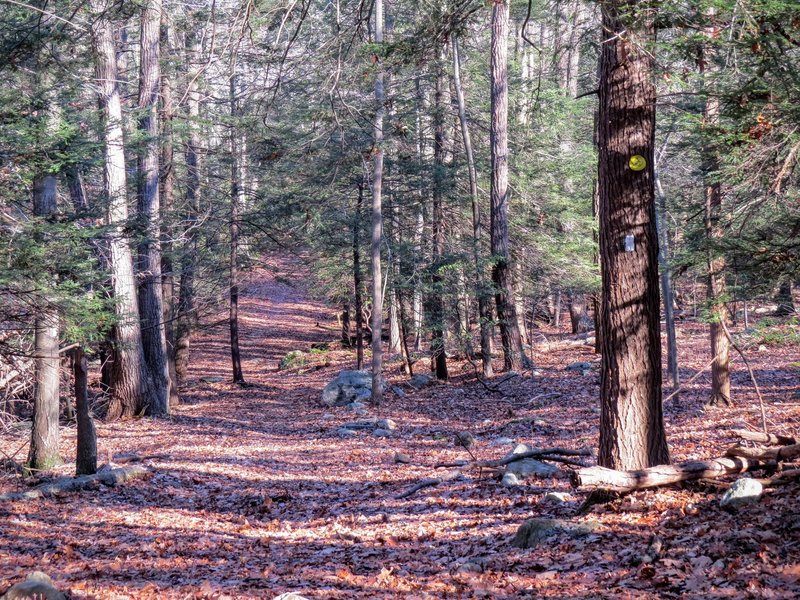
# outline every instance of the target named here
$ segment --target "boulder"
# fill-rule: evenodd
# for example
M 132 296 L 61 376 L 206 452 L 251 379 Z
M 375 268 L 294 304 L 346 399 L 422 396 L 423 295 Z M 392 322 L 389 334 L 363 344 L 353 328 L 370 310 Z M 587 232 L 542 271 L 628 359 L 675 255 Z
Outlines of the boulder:
M 4 600 L 23 600 L 27 599 L 48 600 L 66 600 L 67 596 L 55 587 L 50 577 L 44 573 L 39 571 L 34 571 L 28 575 L 25 580 L 14 585 L 6 591 L 2 598 Z
M 571 500 L 571 496 L 569 494 L 561 492 L 548 492 L 543 498 L 542 502 L 546 503 L 559 504 L 567 503 Z
M 534 459 L 529 458 L 516 461 L 509 464 L 506 468 L 506 473 L 513 473 L 518 479 L 523 480 L 532 476 L 543 477 L 552 477 L 560 473 L 560 469 L 556 467 Z
M 393 436 L 393 432 L 385 429 L 379 428 L 378 428 L 373 431 L 373 436 L 378 437 L 391 437 Z
M 288 592 L 279 595 L 273 598 L 273 600 L 309 600 L 304 596 L 300 595 L 294 592 Z
M 322 404 L 329 407 L 336 406 L 342 406 L 350 404 L 354 402 L 362 402 L 371 397 L 372 375 L 369 371 L 342 370 L 335 379 L 326 385 L 322 392 Z
M 534 548 L 550 539 L 563 534 L 573 538 L 583 537 L 597 530 L 600 526 L 599 521 L 591 521 L 576 523 L 560 519 L 552 519 L 534 518 L 527 521 L 520 526 L 512 543 L 516 547 L 524 549 Z
M 763 487 L 761 483 L 751 478 L 739 478 L 725 493 L 720 502 L 722 508 L 734 510 L 746 504 L 757 502 L 761 498 L 763 491 Z
M 501 481 L 501 485 L 508 487 L 515 487 L 520 485 L 520 481 L 514 473 L 506 472 L 503 476 Z
M 408 383 L 410 386 L 416 389 L 421 389 L 428 386 L 432 385 L 434 383 L 434 379 L 430 375 L 424 374 L 416 374 L 412 376 Z

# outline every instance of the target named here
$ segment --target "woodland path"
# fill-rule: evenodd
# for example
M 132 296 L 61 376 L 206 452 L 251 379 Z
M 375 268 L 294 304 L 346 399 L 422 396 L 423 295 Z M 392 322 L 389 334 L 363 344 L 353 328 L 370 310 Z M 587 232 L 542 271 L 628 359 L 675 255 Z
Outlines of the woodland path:
M 717 511 L 716 489 L 657 491 L 631 496 L 616 508 L 591 516 L 604 522 L 601 534 L 580 541 L 561 540 L 534 551 L 519 551 L 509 545 L 518 524 L 530 516 L 568 516 L 579 500 L 560 507 L 542 507 L 541 498 L 548 490 L 570 491 L 566 479 L 540 480 L 511 490 L 477 474 L 397 501 L 394 495 L 423 478 L 439 474 L 433 463 L 469 457 L 452 443 L 454 431 L 469 430 L 479 437 L 475 452 L 482 458 L 500 457 L 509 449 L 492 444 L 501 435 L 543 445 L 595 446 L 596 384 L 563 375 L 563 360 L 587 360 L 587 354 L 542 358 L 539 364 L 553 379 L 518 378 L 504 394 L 489 395 L 462 371 L 450 384 L 388 398 L 383 409 L 370 409 L 369 416 L 394 418 L 399 426 L 394 438 L 375 438 L 367 431 L 347 440 L 336 435 L 339 424 L 359 418 L 343 408 L 325 409 L 319 405 L 320 390 L 341 368 L 352 367 L 352 354 L 340 350 L 321 355 L 330 364 L 319 369 L 278 371 L 277 364 L 286 352 L 337 339 L 332 309 L 309 299 L 301 286 L 306 276 L 288 261 L 277 260 L 255 274 L 241 302 L 242 351 L 248 388 L 231 385 L 226 325 L 205 329 L 194 344 L 190 377 L 182 394 L 184 403 L 167 419 L 142 419 L 99 425 L 101 458 L 117 462 L 125 455 L 137 455 L 154 474 L 146 480 L 49 499 L 0 505 L 0 591 L 33 569 L 43 570 L 76 598 L 266 598 L 291 590 L 310 598 L 421 598 L 740 597 L 747 590 L 777 590 L 772 598 L 793 597 L 800 577 L 796 488 L 766 498 L 763 513 L 734 516 Z M 688 447 L 679 436 L 705 437 L 710 427 L 686 406 L 667 412 L 675 457 L 709 456 L 722 445 L 717 437 Z M 671 561 L 648 571 L 635 562 L 647 547 L 652 529 L 666 527 Z M 65 432 L 63 454 L 69 461 L 74 455 L 74 429 Z M 394 464 L 397 450 L 412 456 L 412 465 Z M 400 383 L 398 363 L 388 363 L 389 378 Z M 689 502 L 701 508 L 696 516 L 686 516 L 683 509 Z M 764 528 L 784 514 L 778 533 Z M 536 399 L 545 393 L 559 393 L 568 398 Z M 222 376 L 221 383 L 201 380 Z

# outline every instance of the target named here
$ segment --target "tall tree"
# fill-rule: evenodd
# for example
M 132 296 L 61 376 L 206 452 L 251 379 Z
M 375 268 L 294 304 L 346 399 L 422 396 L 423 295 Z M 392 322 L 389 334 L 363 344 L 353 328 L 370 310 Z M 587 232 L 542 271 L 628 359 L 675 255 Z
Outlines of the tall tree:
M 730 352 L 730 345 L 725 332 L 727 316 L 727 310 L 724 303 L 725 287 L 725 258 L 715 246 L 724 233 L 720 223 L 722 204 L 722 189 L 718 174 L 719 168 L 719 161 L 713 141 L 709 141 L 717 134 L 720 122 L 720 99 L 712 92 L 708 92 L 710 71 L 707 67 L 714 59 L 711 47 L 720 31 L 713 24 L 715 11 L 711 8 L 705 12 L 711 23 L 704 31 L 707 44 L 699 63 L 706 93 L 703 124 L 706 131 L 706 139 L 702 148 L 703 162 L 705 213 L 705 229 L 707 248 L 707 269 L 706 273 L 710 347 L 713 360 L 711 368 L 712 386 L 709 403 L 715 405 L 720 404 L 731 405 Z
M 381 56 L 376 55 L 375 98 L 376 109 L 373 129 L 374 155 L 372 186 L 371 260 L 373 306 L 371 315 L 372 325 L 372 403 L 379 404 L 382 399 L 382 337 L 383 317 L 382 313 L 383 297 L 381 264 L 382 218 L 382 197 L 384 154 L 383 144 L 384 134 L 385 97 L 384 92 L 384 74 Z M 381 52 L 384 39 L 384 0 L 375 0 L 374 6 L 375 14 L 374 40 Z
M 163 317 L 161 262 L 160 202 L 158 100 L 160 81 L 160 54 L 161 0 L 148 0 L 142 8 L 140 34 L 140 56 L 138 108 L 139 112 L 139 129 L 144 139 L 138 162 L 138 213 L 142 229 L 142 238 L 138 250 L 139 287 L 138 292 L 144 358 L 149 368 L 152 384 L 152 396 L 146 408 L 147 414 L 162 415 L 169 413 L 170 374 L 168 368 L 165 329 Z
M 602 286 L 601 328 L 602 332 L 600 449 L 598 463 L 602 466 L 618 469 L 637 469 L 670 462 L 662 413 L 660 329 L 659 318 L 658 240 L 655 221 L 654 184 L 655 89 L 652 70 L 652 51 L 655 34 L 653 4 L 629 0 L 614 0 L 602 4 L 602 25 L 605 37 L 600 59 L 598 138 L 599 164 L 598 176 Z
M 238 304 L 239 296 L 239 279 L 238 270 L 239 250 L 240 206 L 244 198 L 244 150 L 240 132 L 237 127 L 237 119 L 240 115 L 237 93 L 237 76 L 234 64 L 229 84 L 230 108 L 232 121 L 230 134 L 231 154 L 231 186 L 229 231 L 230 237 L 229 280 L 229 329 L 233 379 L 234 383 L 241 384 L 245 383 L 242 369 L 239 339 Z
M 103 120 L 105 191 L 108 203 L 107 218 L 109 229 L 110 265 L 112 276 L 116 318 L 113 335 L 114 349 L 112 390 L 107 415 L 111 419 L 139 414 L 153 403 L 150 377 L 143 355 L 142 338 L 131 249 L 126 232 L 128 217 L 127 183 L 123 129 L 123 120 L 112 25 L 106 0 L 92 0 L 90 5 L 93 13 L 92 34 L 96 79 Z
M 493 0 L 491 34 L 491 59 L 490 63 L 491 103 L 490 143 L 491 149 L 491 251 L 493 263 L 492 276 L 495 288 L 495 299 L 504 356 L 504 366 L 506 370 L 518 370 L 524 367 L 526 362 L 513 297 L 513 286 L 508 227 L 509 194 L 508 175 L 508 67 L 509 0 Z
M 469 180 L 473 231 L 473 257 L 475 273 L 475 282 L 478 301 L 478 305 L 482 367 L 484 378 L 493 376 L 491 350 L 491 341 L 492 331 L 490 298 L 487 292 L 483 274 L 483 268 L 481 258 L 482 227 L 476 169 L 471 136 L 467 116 L 461 77 L 460 52 L 457 34 L 453 33 L 451 38 L 453 54 L 453 82 L 458 108 L 464 151 L 466 156 Z

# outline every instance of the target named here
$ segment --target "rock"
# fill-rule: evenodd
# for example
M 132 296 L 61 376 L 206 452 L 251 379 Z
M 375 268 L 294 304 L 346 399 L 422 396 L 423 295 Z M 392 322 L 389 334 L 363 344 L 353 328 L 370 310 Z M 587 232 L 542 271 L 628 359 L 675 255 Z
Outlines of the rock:
M 393 432 L 392 431 L 380 428 L 378 428 L 373 431 L 373 436 L 378 437 L 389 437 L 393 436 Z
M 535 370 L 531 371 L 531 376 L 536 377 L 538 377 L 542 375 L 542 371 L 537 369 L 533 369 Z
M 279 370 L 305 366 L 306 361 L 306 353 L 300 350 L 292 350 L 285 355 L 279 362 Z
M 66 600 L 68 596 L 56 589 L 50 577 L 41 571 L 34 571 L 28 575 L 25 580 L 10 587 L 2 597 L 3 600 L 25 600 L 32 599 L 45 600 Z
M 591 521 L 576 523 L 559 519 L 550 519 L 534 518 L 527 521 L 520 526 L 512 543 L 516 547 L 524 549 L 533 548 L 558 535 L 564 534 L 574 538 L 584 537 L 597 530 L 600 526 L 599 521 Z
M 205 376 L 207 377 L 202 377 L 198 380 L 205 383 L 219 383 L 225 381 L 224 377 L 220 376 Z
M 326 385 L 322 392 L 322 404 L 330 407 L 347 405 L 356 402 L 360 402 L 371 397 L 372 376 L 370 372 L 366 371 L 344 370 L 339 373 L 335 379 Z
M 278 595 L 272 599 L 274 600 L 308 600 L 307 598 L 294 592 L 289 592 Z
M 456 433 L 454 442 L 457 446 L 461 446 L 467 449 L 471 448 L 475 445 L 476 441 L 475 437 L 469 432 L 460 432 Z
M 760 352 L 766 352 L 768 349 L 766 345 L 762 344 L 760 346 L 759 344 L 757 351 Z
M 542 419 L 535 419 L 532 424 L 537 427 L 546 427 L 548 426 L 548 422 Z
M 470 560 L 458 567 L 457 572 L 462 573 L 481 573 L 484 571 L 484 567 L 479 560 Z
M 514 444 L 516 442 L 512 438 L 504 437 L 496 438 L 490 442 L 490 445 L 495 446 L 502 446 Z
M 434 383 L 434 379 L 430 375 L 424 374 L 417 374 L 412 376 L 408 383 L 412 387 L 416 389 L 421 389 L 428 386 L 432 385 Z
M 346 405 L 345 404 L 345 409 L 358 413 L 366 412 L 366 405 L 362 402 L 358 401 L 354 401 Z
M 510 472 L 506 472 L 503 476 L 501 481 L 501 485 L 508 487 L 515 487 L 520 485 L 520 481 L 515 474 Z
M 336 433 L 341 437 L 349 438 L 357 436 L 357 432 L 355 430 L 349 429 L 343 427 L 338 429 L 337 429 Z
M 586 362 L 574 362 L 565 367 L 565 370 L 570 371 L 590 371 L 592 368 L 592 363 Z
M 511 453 L 506 457 L 516 455 L 523 454 L 530 451 L 531 449 L 529 446 L 523 443 L 520 443 L 515 446 Z
M 542 501 L 546 503 L 561 504 L 569 502 L 571 500 L 571 496 L 569 494 L 561 492 L 549 492 L 544 496 Z
M 763 492 L 763 488 L 762 484 L 755 480 L 750 478 L 739 478 L 725 493 L 720 502 L 721 508 L 732 509 L 736 509 L 744 505 L 759 501 Z
M 411 458 L 407 454 L 400 452 L 396 452 L 394 455 L 394 462 L 398 464 L 411 464 Z
M 335 415 L 334 415 L 330 413 L 326 413 L 321 416 L 321 420 L 323 421 L 327 421 L 335 419 Z
M 532 476 L 543 477 L 552 477 L 560 473 L 560 469 L 556 467 L 534 459 L 529 458 L 516 461 L 509 464 L 506 468 L 506 473 L 513 473 L 519 479 L 523 480 Z
M 391 419 L 381 419 L 376 422 L 377 427 L 383 429 L 392 431 L 397 429 L 397 424 Z
M 391 391 L 396 395 L 401 398 L 406 396 L 406 392 L 401 388 L 398 386 L 391 386 Z
M 362 429 L 371 429 L 376 428 L 388 430 L 393 430 L 397 429 L 397 424 L 391 419 L 379 419 L 374 418 L 358 421 L 349 422 L 342 425 L 343 428 L 355 430 Z

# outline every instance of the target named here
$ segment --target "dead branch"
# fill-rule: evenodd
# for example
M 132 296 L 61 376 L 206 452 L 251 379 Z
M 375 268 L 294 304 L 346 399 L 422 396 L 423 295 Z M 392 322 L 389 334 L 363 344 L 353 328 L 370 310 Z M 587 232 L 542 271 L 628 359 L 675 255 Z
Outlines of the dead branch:
M 733 339 L 731 334 L 725 323 L 725 319 L 720 319 L 720 323 L 726 336 L 733 347 L 740 356 L 744 362 L 754 386 L 758 398 L 762 422 L 763 433 L 767 434 L 768 427 L 764 401 L 754 373 L 745 355 Z
M 407 498 L 419 491 L 427 487 L 435 486 L 445 482 L 459 480 L 463 478 L 463 474 L 458 471 L 454 471 L 442 477 L 430 478 L 426 478 L 395 497 L 395 499 L 402 499 Z
M 726 456 L 733 457 L 739 457 L 756 460 L 765 461 L 774 461 L 779 462 L 793 459 L 800 456 L 800 444 L 785 446 L 774 448 L 755 448 L 735 447 L 729 448 L 726 452 Z
M 504 466 L 514 462 L 528 458 L 537 458 L 545 460 L 552 460 L 558 462 L 566 462 L 566 459 L 560 459 L 559 456 L 593 456 L 591 449 L 582 449 L 576 450 L 556 447 L 554 448 L 534 449 L 523 453 L 513 454 L 500 459 L 479 461 L 473 461 L 454 463 L 444 463 L 435 465 L 435 468 L 451 467 L 456 467 L 462 469 L 487 468 L 495 468 Z
M 64 477 L 38 486 L 32 490 L 16 493 L 9 493 L 0 495 L 0 501 L 13 500 L 30 500 L 53 496 L 67 492 L 78 491 L 88 488 L 97 482 L 110 486 L 114 486 L 127 481 L 144 477 L 150 474 L 150 469 L 137 465 L 129 467 L 123 467 L 101 471 L 95 474 L 76 477 Z
M 581 469 L 573 473 L 573 485 L 582 489 L 621 492 L 631 492 L 637 490 L 662 486 L 684 481 L 707 478 L 712 479 L 731 474 L 741 473 L 775 464 L 748 458 L 728 458 L 722 457 L 704 461 L 692 461 L 676 465 L 662 465 L 634 471 L 619 471 L 598 466 Z
M 733 434 L 745 440 L 760 443 L 775 445 L 793 445 L 797 443 L 796 439 L 794 437 L 760 432 L 754 432 L 747 430 L 738 429 L 732 431 Z

